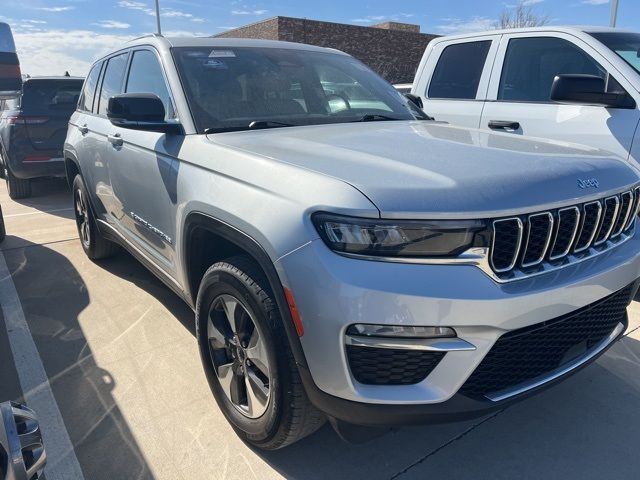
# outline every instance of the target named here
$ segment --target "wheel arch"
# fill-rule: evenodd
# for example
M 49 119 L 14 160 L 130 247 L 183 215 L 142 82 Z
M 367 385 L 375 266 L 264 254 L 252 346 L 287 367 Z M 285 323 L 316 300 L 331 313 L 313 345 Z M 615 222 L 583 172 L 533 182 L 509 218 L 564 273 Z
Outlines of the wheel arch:
M 77 158 L 73 153 L 69 151 L 65 151 L 64 158 L 65 167 L 65 171 L 67 182 L 70 188 L 72 188 L 74 179 L 77 174 L 81 174 L 82 175 L 79 162 Z
M 198 290 L 204 273 L 212 264 L 234 255 L 247 255 L 257 264 L 265 275 L 281 315 L 286 333 L 296 362 L 299 367 L 307 368 L 306 362 L 300 341 L 298 337 L 281 281 L 273 262 L 264 248 L 252 237 L 232 226 L 220 220 L 202 212 L 192 212 L 186 217 L 183 230 L 182 255 L 186 294 L 192 305 L 196 306 Z

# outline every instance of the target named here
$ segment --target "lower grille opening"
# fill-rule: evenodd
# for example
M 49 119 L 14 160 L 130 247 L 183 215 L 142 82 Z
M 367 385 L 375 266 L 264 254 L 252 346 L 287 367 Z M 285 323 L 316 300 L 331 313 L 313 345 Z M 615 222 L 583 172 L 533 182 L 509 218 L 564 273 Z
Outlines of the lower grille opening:
M 462 387 L 460 393 L 472 398 L 483 399 L 492 394 L 526 382 L 549 373 L 585 355 L 610 335 L 619 323 L 627 324 L 626 307 L 630 302 L 635 283 L 612 295 L 570 314 L 545 322 L 509 332 L 500 337 L 487 355 Z
M 347 345 L 346 348 L 349 365 L 353 376 L 359 383 L 373 385 L 409 385 L 419 383 L 427 377 L 444 357 L 445 352 L 417 351 L 413 350 L 365 347 Z

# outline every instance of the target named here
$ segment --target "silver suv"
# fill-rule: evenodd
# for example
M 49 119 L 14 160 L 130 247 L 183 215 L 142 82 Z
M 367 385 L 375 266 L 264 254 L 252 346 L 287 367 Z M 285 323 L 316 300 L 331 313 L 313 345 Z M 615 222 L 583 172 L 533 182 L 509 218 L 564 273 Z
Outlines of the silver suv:
M 328 417 L 334 425 L 393 425 L 442 421 L 477 416 L 541 389 L 592 361 L 623 333 L 627 322 L 626 307 L 635 294 L 640 273 L 640 236 L 635 233 L 640 177 L 635 168 L 603 151 L 453 127 L 434 122 L 359 61 L 338 51 L 288 43 L 231 39 L 172 39 L 155 36 L 137 39 L 95 63 L 88 76 L 65 143 L 66 170 L 73 189 L 77 223 L 83 249 L 90 258 L 100 260 L 124 246 L 194 309 L 202 360 L 215 400 L 240 437 L 263 449 L 281 448 L 316 430 Z

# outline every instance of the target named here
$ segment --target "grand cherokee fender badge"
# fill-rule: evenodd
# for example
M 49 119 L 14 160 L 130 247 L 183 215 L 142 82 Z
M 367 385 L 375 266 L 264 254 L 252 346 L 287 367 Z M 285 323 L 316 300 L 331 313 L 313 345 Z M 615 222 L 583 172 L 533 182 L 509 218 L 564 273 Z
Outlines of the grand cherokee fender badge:
M 587 179 L 578 179 L 577 182 L 578 186 L 582 189 L 591 188 L 597 188 L 599 187 L 599 183 L 597 179 L 593 178 L 589 178 Z
M 172 238 L 167 235 L 163 232 L 154 226 L 138 215 L 133 212 L 130 212 L 131 217 L 136 221 L 143 225 L 152 232 L 154 233 L 167 242 L 167 243 L 172 244 Z

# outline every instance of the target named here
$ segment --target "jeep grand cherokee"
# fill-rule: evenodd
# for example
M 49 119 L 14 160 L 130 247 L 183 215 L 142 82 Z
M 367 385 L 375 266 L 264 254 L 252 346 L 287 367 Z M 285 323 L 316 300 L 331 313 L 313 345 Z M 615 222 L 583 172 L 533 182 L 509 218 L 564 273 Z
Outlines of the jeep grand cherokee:
M 339 51 L 289 43 L 231 39 L 172 39 L 155 36 L 138 39 L 97 61 L 90 71 L 68 131 L 64 152 L 82 248 L 92 260 L 114 254 L 117 243 L 130 251 L 195 310 L 200 355 L 213 394 L 224 415 L 243 439 L 263 449 L 281 448 L 316 430 L 325 419 L 362 425 L 392 425 L 442 421 L 476 416 L 542 389 L 592 361 L 621 336 L 627 323 L 626 307 L 636 291 L 640 268 L 640 239 L 635 230 L 640 191 L 638 171 L 622 160 L 602 151 L 448 126 L 432 121 L 359 61 Z

